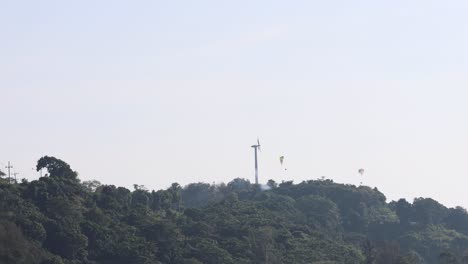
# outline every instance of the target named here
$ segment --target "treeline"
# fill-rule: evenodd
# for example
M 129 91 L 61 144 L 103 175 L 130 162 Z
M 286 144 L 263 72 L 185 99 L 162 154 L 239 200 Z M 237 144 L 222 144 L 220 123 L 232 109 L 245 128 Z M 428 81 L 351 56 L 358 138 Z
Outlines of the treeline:
M 403 199 L 388 204 L 384 195 L 375 188 L 338 184 L 330 180 L 313 180 L 295 184 L 291 182 L 276 183 L 270 180 L 267 186 L 261 187 L 243 179 L 235 179 L 227 184 L 215 185 L 196 183 L 182 187 L 175 182 L 167 190 L 150 191 L 136 184 L 133 191 L 111 185 L 103 185 L 96 181 L 80 182 L 75 171 L 64 161 L 46 156 L 38 160 L 37 169 L 47 169 L 48 175 L 31 182 L 10 183 L 5 179 L 0 179 L 0 264 L 151 264 L 155 263 L 174 264 L 245 264 L 249 263 L 282 264 L 337 263 L 358 264 L 468 263 L 468 214 L 464 208 L 447 208 L 431 198 L 419 198 L 410 203 Z

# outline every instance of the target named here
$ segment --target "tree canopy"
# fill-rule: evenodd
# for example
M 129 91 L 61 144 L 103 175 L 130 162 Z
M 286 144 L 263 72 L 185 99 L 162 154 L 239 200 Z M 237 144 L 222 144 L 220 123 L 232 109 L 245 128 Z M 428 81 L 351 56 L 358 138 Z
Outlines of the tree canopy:
M 184 264 L 263 263 L 267 264 L 336 263 L 354 264 L 417 263 L 468 263 L 468 213 L 463 207 L 448 208 L 430 198 L 417 198 L 412 203 L 403 199 L 388 203 L 383 193 L 369 187 L 340 184 L 325 179 L 304 181 L 300 183 L 268 181 L 269 188 L 262 188 L 244 179 L 235 179 L 226 184 L 193 183 L 183 187 L 176 183 L 164 190 L 149 190 L 135 183 L 134 190 L 93 181 L 80 182 L 78 175 L 67 163 L 54 157 L 45 156 L 38 160 L 37 170 L 47 169 L 45 176 L 33 181 L 10 184 L 0 178 L 0 263 L 57 264 L 147 264 L 151 263 Z

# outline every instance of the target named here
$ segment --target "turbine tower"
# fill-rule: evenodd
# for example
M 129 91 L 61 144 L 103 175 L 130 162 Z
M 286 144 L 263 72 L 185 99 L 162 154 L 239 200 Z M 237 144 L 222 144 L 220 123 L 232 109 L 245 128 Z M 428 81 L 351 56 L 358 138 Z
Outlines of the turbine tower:
M 259 185 L 258 178 L 258 163 L 257 154 L 257 150 L 259 151 L 261 150 L 259 140 L 257 137 L 257 144 L 250 147 L 254 148 L 255 165 L 255 184 Z

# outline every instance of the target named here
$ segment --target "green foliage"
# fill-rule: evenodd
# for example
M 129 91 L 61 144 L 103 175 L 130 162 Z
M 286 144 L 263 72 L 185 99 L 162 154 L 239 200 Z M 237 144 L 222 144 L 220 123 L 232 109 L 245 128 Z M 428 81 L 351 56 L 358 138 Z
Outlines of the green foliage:
M 23 234 L 19 228 L 14 223 L 7 221 L 0 221 L 0 263 L 5 264 L 29 264 L 40 263 L 45 256 L 44 252 L 34 243 L 25 238 Z
M 329 232 L 331 232 L 339 230 L 341 222 L 339 210 L 336 204 L 328 199 L 320 196 L 314 195 L 307 195 L 309 196 L 304 196 L 298 199 L 296 206 L 299 210 L 305 214 L 307 220 L 306 222 L 308 225 L 317 229 L 326 230 Z
M 77 178 L 77 173 L 73 171 L 69 165 L 65 162 L 61 160 L 54 157 L 44 156 L 44 157 L 40 158 L 38 162 L 36 167 L 37 171 L 46 168 L 49 173 L 51 177 Z
M 95 180 L 89 180 L 91 181 L 86 181 L 82 182 L 83 187 L 87 190 L 87 191 L 92 192 L 96 191 L 98 187 L 99 188 L 102 185 L 99 181 Z
M 167 190 L 150 191 L 137 184 L 133 190 L 92 181 L 80 183 L 77 173 L 65 162 L 57 158 L 45 156 L 38 161 L 37 169 L 47 169 L 46 176 L 34 181 L 9 184 L 0 180 L 0 263 L 65 264 L 230 264 L 293 264 L 310 263 L 371 264 L 468 263 L 468 212 L 461 207 L 447 208 L 430 198 L 418 198 L 412 203 L 403 200 L 387 203 L 384 195 L 376 189 L 339 184 L 329 180 L 312 180 L 299 183 L 268 181 L 268 191 L 243 179 L 238 178 L 226 184 L 193 183 L 183 187 L 174 182 Z

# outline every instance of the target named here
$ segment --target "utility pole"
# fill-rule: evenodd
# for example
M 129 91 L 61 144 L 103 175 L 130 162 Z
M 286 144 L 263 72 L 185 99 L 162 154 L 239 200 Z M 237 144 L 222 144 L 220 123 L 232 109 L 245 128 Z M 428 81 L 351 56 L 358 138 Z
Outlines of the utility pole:
M 15 181 L 16 184 L 17 182 L 17 175 L 21 173 L 15 172 L 13 173 L 12 173 L 14 177 Z
M 8 164 L 5 168 L 9 169 L 8 170 L 8 182 L 10 185 L 11 181 L 11 178 L 10 169 L 14 167 L 12 166 L 11 165 L 9 160 L 8 163 Z

